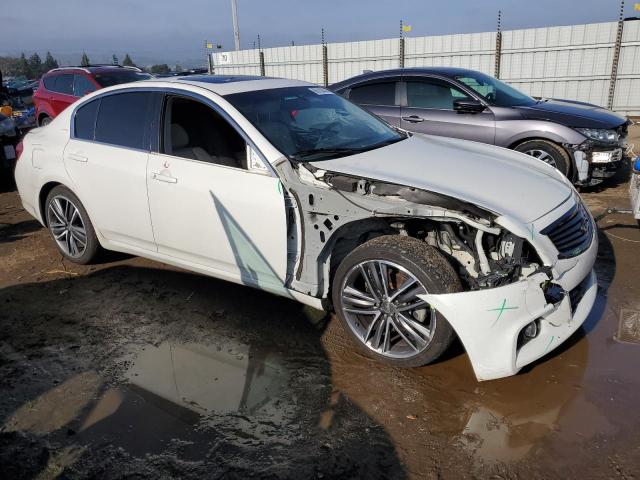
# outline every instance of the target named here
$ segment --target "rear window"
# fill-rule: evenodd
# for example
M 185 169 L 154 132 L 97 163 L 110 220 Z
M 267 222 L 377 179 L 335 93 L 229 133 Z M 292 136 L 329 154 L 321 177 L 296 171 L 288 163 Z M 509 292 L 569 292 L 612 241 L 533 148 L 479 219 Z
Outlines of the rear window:
M 352 88 L 349 94 L 349 100 L 361 105 L 376 105 L 391 106 L 395 105 L 395 82 L 385 82 L 383 83 L 378 83 L 368 84 Z
M 100 103 L 100 98 L 84 105 L 77 110 L 75 115 L 74 130 L 76 138 L 84 140 L 94 140 L 96 117 Z
M 149 74 L 127 69 L 120 70 L 116 70 L 92 74 L 96 81 L 103 87 L 107 87 L 119 84 L 146 80 L 153 77 Z
M 149 149 L 149 144 L 147 132 L 150 123 L 153 94 L 149 92 L 131 92 L 109 95 L 102 97 L 96 123 L 95 140 L 101 142 L 129 148 L 142 149 Z
M 74 76 L 71 74 L 62 74 L 44 78 L 44 84 L 45 88 L 50 91 L 56 93 L 60 93 L 68 95 L 73 95 L 73 84 Z

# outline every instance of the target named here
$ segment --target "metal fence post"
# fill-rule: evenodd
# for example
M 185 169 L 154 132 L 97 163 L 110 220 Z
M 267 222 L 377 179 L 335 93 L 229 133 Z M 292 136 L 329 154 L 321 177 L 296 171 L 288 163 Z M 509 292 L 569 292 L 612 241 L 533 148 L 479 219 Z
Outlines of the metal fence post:
M 323 83 L 326 88 L 329 82 L 328 81 L 328 50 L 327 45 L 325 39 L 324 27 L 322 30 L 322 56 L 323 78 Z
M 401 19 L 400 22 L 400 28 L 399 49 L 399 66 L 400 68 L 404 68 L 405 64 L 405 44 L 403 34 L 403 23 Z
M 608 109 L 613 109 L 616 83 L 622 41 L 624 24 L 624 0 L 621 0 L 619 19 L 617 27 L 617 32 L 612 63 L 611 73 L 607 106 Z
M 260 74 L 261 76 L 265 76 L 265 69 L 264 54 L 261 47 L 261 40 L 259 35 L 258 34 L 257 41 L 258 39 L 259 58 L 260 70 Z
M 502 42 L 501 19 L 501 12 L 499 9 L 498 14 L 498 21 L 496 38 L 495 59 L 494 77 L 499 79 L 500 77 L 501 58 Z

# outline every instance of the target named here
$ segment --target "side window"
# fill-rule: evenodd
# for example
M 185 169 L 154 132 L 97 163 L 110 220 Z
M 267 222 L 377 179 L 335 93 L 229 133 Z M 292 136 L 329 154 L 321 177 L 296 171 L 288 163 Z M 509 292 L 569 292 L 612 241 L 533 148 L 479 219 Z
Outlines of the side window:
M 100 103 L 100 99 L 97 99 L 85 104 L 76 111 L 74 123 L 74 133 L 76 138 L 84 140 L 94 140 L 95 132 L 96 118 Z
M 164 117 L 163 152 L 169 155 L 221 165 L 238 168 L 247 169 L 247 145 L 241 135 L 218 113 L 207 105 L 198 101 L 183 97 L 167 97 Z
M 355 87 L 350 90 L 349 96 L 349 100 L 357 104 L 364 105 L 395 106 L 395 96 L 396 82 L 382 82 L 380 83 L 373 83 Z
M 57 77 L 55 76 L 51 76 L 44 78 L 43 82 L 46 89 L 50 91 L 55 92 L 56 90 L 55 85 Z
M 453 110 L 453 103 L 455 99 L 469 98 L 465 93 L 445 82 L 433 79 L 435 80 L 408 81 L 406 84 L 407 98 L 407 106 L 417 108 Z
M 128 92 L 104 96 L 100 98 L 101 102 L 98 111 L 95 134 L 95 141 L 131 148 L 142 149 L 149 149 L 148 133 L 154 96 L 149 92 Z
M 63 74 L 56 77 L 55 88 L 56 92 L 68 95 L 73 95 L 73 75 L 69 74 Z
M 81 97 L 96 90 L 96 88 L 89 79 L 82 75 L 76 74 L 74 77 L 74 87 L 73 85 L 74 92 L 75 97 Z

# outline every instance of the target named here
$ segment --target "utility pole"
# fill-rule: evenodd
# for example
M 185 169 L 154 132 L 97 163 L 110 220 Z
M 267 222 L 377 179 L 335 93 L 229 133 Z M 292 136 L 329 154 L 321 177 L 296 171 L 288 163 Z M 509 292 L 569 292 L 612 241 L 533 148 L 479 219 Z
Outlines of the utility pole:
M 614 48 L 611 71 L 608 97 L 607 108 L 611 110 L 613 109 L 617 77 L 622 41 L 624 25 L 624 0 L 621 0 L 618 24 L 617 27 L 616 42 L 615 40 Z
M 495 56 L 494 77 L 499 79 L 500 77 L 501 60 L 502 44 L 502 23 L 501 12 L 499 9 L 498 14 L 498 18 L 496 38 Z
M 231 0 L 232 10 L 232 17 L 234 33 L 235 50 L 237 51 L 240 50 L 240 36 L 238 24 L 237 1 L 235 0 Z

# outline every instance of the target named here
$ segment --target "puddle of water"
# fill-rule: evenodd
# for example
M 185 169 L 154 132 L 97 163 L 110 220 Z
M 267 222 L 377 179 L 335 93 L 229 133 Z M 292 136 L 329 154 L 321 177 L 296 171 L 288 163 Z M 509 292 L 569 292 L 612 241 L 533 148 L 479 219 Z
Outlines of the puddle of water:
M 80 422 L 78 440 L 92 442 L 108 441 L 124 448 L 133 455 L 160 453 L 177 447 L 184 458 L 201 458 L 216 438 L 216 433 L 197 428 L 207 422 L 207 415 L 240 414 L 244 416 L 276 417 L 285 413 L 278 397 L 289 377 L 289 372 L 282 367 L 279 358 L 275 355 L 249 349 L 247 345 L 235 343 L 211 347 L 195 344 L 178 344 L 166 342 L 157 347 L 148 346 L 139 352 L 132 366 L 126 373 L 128 384 L 105 391 Z

